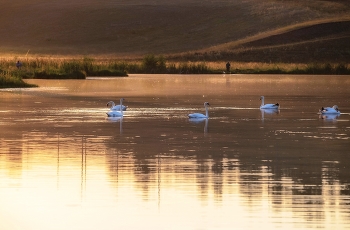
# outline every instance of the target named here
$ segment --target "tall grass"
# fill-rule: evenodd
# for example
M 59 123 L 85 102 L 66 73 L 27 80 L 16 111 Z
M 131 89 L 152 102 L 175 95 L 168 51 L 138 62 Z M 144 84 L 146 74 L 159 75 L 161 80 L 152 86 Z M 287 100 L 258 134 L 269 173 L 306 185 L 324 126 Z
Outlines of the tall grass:
M 0 59 L 0 68 L 10 72 L 15 72 L 23 78 L 29 78 L 52 79 L 52 78 L 59 79 L 84 79 L 88 76 L 127 76 L 125 69 L 125 64 L 120 65 L 116 63 L 112 63 L 111 61 L 106 62 L 96 61 L 90 58 L 76 59 L 68 59 L 34 58 L 27 58 L 23 61 L 22 59 L 22 65 L 20 69 L 17 69 L 15 65 L 17 59 Z
M 0 58 L 0 68 L 14 75 L 24 78 L 48 78 L 65 79 L 70 78 L 83 79 L 87 76 L 127 76 L 127 74 L 143 73 L 148 74 L 218 74 L 226 72 L 225 62 L 209 62 L 173 61 L 169 61 L 163 56 L 147 55 L 141 60 L 135 60 L 131 61 L 108 59 L 101 59 L 97 60 L 87 57 L 80 59 L 60 59 L 42 58 L 28 59 L 24 61 L 20 70 L 15 67 L 16 59 L 5 60 Z M 350 68 L 349 64 L 343 63 L 312 63 L 308 64 L 286 63 L 260 63 L 254 62 L 250 63 L 240 62 L 231 62 L 231 74 L 315 74 L 350 75 Z
M 337 65 L 332 65 L 328 63 L 324 64 L 320 64 L 316 63 L 314 64 L 308 65 L 305 70 L 306 73 L 311 74 L 316 74 L 320 75 L 320 74 L 339 75 L 345 75 L 350 74 L 350 70 L 347 65 L 346 65 L 343 63 L 341 63 Z M 298 70 L 295 70 L 290 72 L 294 73 L 298 73 L 300 71 Z
M 308 64 L 290 63 L 268 63 L 246 62 L 231 62 L 231 73 L 236 74 L 300 74 L 315 75 L 313 74 L 322 75 L 350 75 L 350 64 L 340 63 L 333 64 L 327 63 L 312 63 Z M 225 63 L 221 62 L 212 62 L 208 63 L 205 63 L 206 67 L 212 71 L 218 73 L 225 71 Z

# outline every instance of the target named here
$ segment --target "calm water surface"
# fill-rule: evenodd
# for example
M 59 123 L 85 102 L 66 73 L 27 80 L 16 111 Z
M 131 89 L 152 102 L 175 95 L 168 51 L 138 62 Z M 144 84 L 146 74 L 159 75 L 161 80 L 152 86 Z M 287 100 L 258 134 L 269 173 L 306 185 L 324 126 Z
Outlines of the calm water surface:
M 0 90 L 0 230 L 124 229 L 350 229 L 350 223 L 350 76 L 207 75 L 132 75 L 126 78 L 113 78 L 78 80 L 29 80 L 41 87 L 33 89 L 10 89 Z M 129 106 L 123 119 L 108 119 L 106 103 L 111 100 L 117 103 L 122 96 L 126 99 L 124 104 Z M 210 120 L 190 121 L 186 115 L 193 112 L 204 112 L 203 104 L 207 100 L 211 105 L 209 110 Z M 317 113 L 322 106 L 332 106 L 337 104 L 342 114 L 336 117 L 320 117 Z M 261 94 L 265 96 L 265 103 L 281 103 L 281 111 L 270 113 L 259 110 Z

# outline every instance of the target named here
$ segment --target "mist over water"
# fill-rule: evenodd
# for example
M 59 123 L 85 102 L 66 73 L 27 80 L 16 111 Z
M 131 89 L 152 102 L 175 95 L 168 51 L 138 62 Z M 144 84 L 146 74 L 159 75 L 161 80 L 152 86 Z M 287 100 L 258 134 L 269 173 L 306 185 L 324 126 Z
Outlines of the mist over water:
M 350 125 L 349 76 L 219 75 L 132 75 L 126 78 L 92 78 L 85 80 L 27 80 L 41 87 L 34 89 L 0 89 L 0 229 L 149 229 L 293 229 L 346 229 L 350 227 L 350 172 L 349 149 Z M 111 100 L 118 104 L 120 97 L 125 98 L 124 104 L 128 106 L 123 118 L 107 118 L 107 102 Z M 186 115 L 195 112 L 206 113 L 202 104 L 206 101 L 210 103 L 209 119 L 199 120 L 189 120 Z M 340 116 L 321 116 L 317 114 L 320 107 L 339 105 Z M 259 110 L 261 94 L 265 96 L 265 103 L 280 103 L 280 111 L 263 111 Z

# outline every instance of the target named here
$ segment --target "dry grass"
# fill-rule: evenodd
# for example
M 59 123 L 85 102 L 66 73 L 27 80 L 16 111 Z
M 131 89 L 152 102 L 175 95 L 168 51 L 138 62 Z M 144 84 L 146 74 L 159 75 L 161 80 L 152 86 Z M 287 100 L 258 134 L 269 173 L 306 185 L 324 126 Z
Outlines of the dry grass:
M 306 64 L 292 63 L 271 63 L 251 62 L 231 62 L 231 70 L 235 72 L 235 69 L 247 70 L 249 69 L 254 70 L 258 69 L 265 70 L 277 68 L 287 71 L 291 71 L 291 70 L 299 68 L 300 69 L 305 69 L 307 65 Z M 224 63 L 220 62 L 207 62 L 206 64 L 209 68 L 214 69 L 220 69 L 224 70 L 226 68 L 225 67 Z
M 107 1 L 89 0 L 62 1 L 48 0 L 8 1 L 0 0 L 2 6 L 0 11 L 0 48 L 1 56 L 21 58 L 36 57 L 58 58 L 63 57 L 78 58 L 84 56 L 93 57 L 97 59 L 138 59 L 147 54 L 191 54 L 205 52 L 232 53 L 228 56 L 219 56 L 217 60 L 226 60 L 251 62 L 288 61 L 289 56 L 282 51 L 294 47 L 297 51 L 308 47 L 323 48 L 335 42 L 343 41 L 336 50 L 341 48 L 346 56 L 350 49 L 346 39 L 332 37 L 331 42 L 325 42 L 325 37 L 321 34 L 319 39 L 302 41 L 298 44 L 294 43 L 279 44 L 279 46 L 262 46 L 257 43 L 248 45 L 248 43 L 262 40 L 266 41 L 273 36 L 289 33 L 298 29 L 326 22 L 339 21 L 350 21 L 350 1 L 306 0 L 302 1 L 282 0 L 223 0 L 219 1 L 187 0 L 171 0 L 167 1 L 153 0 Z M 268 58 L 264 58 L 267 50 L 271 50 Z M 291 56 L 300 55 L 305 56 L 305 53 L 296 53 Z M 278 60 L 282 55 L 286 55 L 285 60 Z M 349 30 L 342 33 L 349 36 Z M 313 56 L 304 62 L 313 60 Z M 343 61 L 349 60 L 345 57 Z

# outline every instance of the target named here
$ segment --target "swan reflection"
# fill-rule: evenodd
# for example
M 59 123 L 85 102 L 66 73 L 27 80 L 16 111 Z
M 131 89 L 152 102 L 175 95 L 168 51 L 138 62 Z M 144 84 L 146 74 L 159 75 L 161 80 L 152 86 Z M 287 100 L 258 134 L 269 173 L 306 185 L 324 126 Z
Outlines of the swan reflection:
M 120 124 L 120 134 L 122 134 L 123 130 L 122 126 L 123 118 L 124 117 L 107 117 L 107 120 L 111 122 L 119 122 Z
M 112 122 L 117 122 L 122 121 L 123 117 L 107 117 L 107 121 L 108 120 Z
M 260 109 L 261 113 L 262 120 L 264 120 L 265 116 L 265 114 L 268 115 L 279 114 L 280 112 L 280 110 L 278 109 Z
M 324 120 L 327 121 L 336 121 L 338 117 L 339 119 L 340 115 L 341 114 L 321 114 L 319 117 Z
M 189 122 L 195 124 L 199 124 L 203 122 L 205 122 L 204 129 L 204 133 L 207 133 L 208 131 L 208 120 L 210 119 L 206 118 L 191 118 L 190 117 Z

